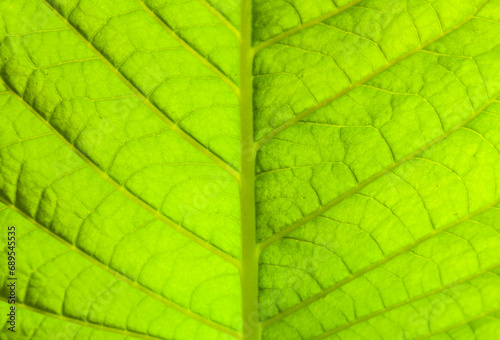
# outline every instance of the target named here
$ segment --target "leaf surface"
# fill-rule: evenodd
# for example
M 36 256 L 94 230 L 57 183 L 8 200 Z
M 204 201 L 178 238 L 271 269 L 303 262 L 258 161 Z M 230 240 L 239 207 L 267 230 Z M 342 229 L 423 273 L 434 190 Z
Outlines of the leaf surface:
M 0 2 L 0 220 L 4 226 L 16 225 L 17 333 L 0 330 L 7 339 L 315 339 L 496 339 L 500 333 L 500 0 L 385 1 L 143 0 L 8 0 Z M 7 268 L 2 265 L 1 306 L 8 309 Z M 1 249 L 7 249 L 7 232 L 0 235 Z

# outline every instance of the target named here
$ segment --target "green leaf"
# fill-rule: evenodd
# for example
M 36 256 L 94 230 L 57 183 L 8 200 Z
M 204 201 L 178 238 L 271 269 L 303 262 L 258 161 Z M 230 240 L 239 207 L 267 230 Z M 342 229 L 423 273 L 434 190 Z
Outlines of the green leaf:
M 342 339 L 500 339 L 500 0 L 313 0 L 111 0 L 0 0 L 0 240 L 4 259 L 0 268 L 1 339 L 243 339 L 247 340 Z M 8 226 L 16 227 L 16 333 L 7 330 L 11 274 L 7 267 Z

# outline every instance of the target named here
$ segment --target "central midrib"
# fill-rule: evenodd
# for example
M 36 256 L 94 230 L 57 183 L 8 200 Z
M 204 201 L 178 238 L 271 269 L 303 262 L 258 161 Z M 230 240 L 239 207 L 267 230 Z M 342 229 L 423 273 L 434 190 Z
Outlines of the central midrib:
M 241 229 L 241 262 L 240 271 L 242 314 L 242 337 L 246 340 L 260 340 L 261 332 L 258 310 L 258 250 L 256 242 L 255 196 L 254 186 L 255 180 L 255 166 L 256 152 L 254 146 L 253 115 L 253 57 L 254 53 L 252 47 L 252 5 L 251 0 L 242 0 L 241 7 L 240 70 L 240 116 L 241 146 L 240 199 Z

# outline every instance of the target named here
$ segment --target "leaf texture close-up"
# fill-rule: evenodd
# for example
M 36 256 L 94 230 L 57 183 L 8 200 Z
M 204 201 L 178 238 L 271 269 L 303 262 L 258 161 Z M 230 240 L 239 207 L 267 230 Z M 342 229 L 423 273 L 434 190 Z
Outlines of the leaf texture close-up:
M 445 340 L 500 340 L 500 0 L 0 0 L 0 244 L 2 248 L 0 339 L 185 340 L 393 340 L 414 339 Z M 9 300 L 8 226 L 16 227 L 15 304 Z M 15 332 L 8 330 L 10 306 L 17 308 Z

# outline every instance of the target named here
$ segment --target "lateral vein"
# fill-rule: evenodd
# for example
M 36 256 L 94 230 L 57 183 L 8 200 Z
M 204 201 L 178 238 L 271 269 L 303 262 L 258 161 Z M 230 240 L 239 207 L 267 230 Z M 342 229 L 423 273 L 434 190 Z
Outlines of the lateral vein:
M 282 33 L 262 43 L 254 48 L 255 54 L 267 47 L 294 34 L 313 26 L 334 16 L 344 11 L 361 2 L 363 0 L 354 0 L 354 1 L 336 9 L 319 17 Z
M 132 331 L 119 329 L 109 326 L 101 325 L 94 323 L 86 321 L 80 320 L 70 317 L 39 309 L 35 307 L 24 304 L 16 301 L 15 305 L 18 307 L 52 318 L 61 320 L 65 322 L 69 322 L 85 327 L 87 327 L 102 331 L 115 333 L 117 334 L 150 340 L 161 339 L 159 340 L 164 340 L 167 338 L 158 337 Z M 7 303 L 7 299 L 0 297 L 0 301 Z
M 240 33 L 228 19 L 221 13 L 205 0 L 199 0 L 200 3 L 205 7 L 217 18 L 223 23 L 225 27 L 229 29 L 239 40 L 240 38 Z
M 428 338 L 432 336 L 437 335 L 450 330 L 464 325 L 469 323 L 473 321 L 495 313 L 500 312 L 500 308 L 497 308 L 492 310 L 475 316 L 471 318 L 465 320 L 461 322 L 445 328 L 436 331 L 420 337 L 419 337 L 414 340 L 420 340 Z
M 130 279 L 121 273 L 105 265 L 83 251 L 74 245 L 65 240 L 27 214 L 11 203 L 7 202 L 4 198 L 0 197 L 0 202 L 1 202 L 17 213 L 44 232 L 61 243 L 68 248 L 81 256 L 90 262 L 95 265 L 121 280 L 123 282 L 167 306 L 191 318 L 212 328 L 225 333 L 234 337 L 239 338 L 240 336 L 238 332 L 214 321 L 206 318 L 189 310 L 158 294 Z
M 255 143 L 257 150 L 267 143 L 271 140 L 279 133 L 315 112 L 320 109 L 330 104 L 337 99 L 342 96 L 361 86 L 384 71 L 420 51 L 432 43 L 440 39 L 458 29 L 475 17 L 473 16 L 488 2 L 486 0 L 470 15 L 464 21 L 449 29 L 420 46 L 397 58 L 365 77 L 338 93 L 310 108 L 305 110 L 272 131 L 270 132 Z
M 175 122 L 170 119 L 155 105 L 135 86 L 98 50 L 66 19 L 45 0 L 41 0 L 61 21 L 65 23 L 70 30 L 96 55 L 101 59 L 104 63 L 134 94 L 157 116 L 173 131 L 203 154 L 211 159 L 220 167 L 226 171 L 237 180 L 239 180 L 239 172 L 211 151 L 188 133 L 179 127 Z
M 315 218 L 356 193 L 379 178 L 392 171 L 401 165 L 412 159 L 441 141 L 464 126 L 475 118 L 497 99 L 500 95 L 500 93 L 498 93 L 481 107 L 466 119 L 443 134 L 401 159 L 397 162 L 386 168 L 362 182 L 357 186 L 349 190 L 296 222 L 282 231 L 276 234 L 259 244 L 259 247 L 261 251 L 274 242 L 280 239 L 301 226 Z
M 77 155 L 101 177 L 110 184 L 118 191 L 123 194 L 132 201 L 143 208 L 155 217 L 174 229 L 192 241 L 195 242 L 212 253 L 239 268 L 240 264 L 238 260 L 227 253 L 209 243 L 168 218 L 163 214 L 159 213 L 158 211 L 135 195 L 126 188 L 118 183 L 107 174 L 79 150 L 75 147 L 49 123 L 30 105 L 22 98 L 0 77 L 0 82 L 12 93 L 10 94 L 19 101 L 37 117 L 41 122 L 51 130 L 53 134 L 59 138 L 65 145 Z
M 465 222 L 500 203 L 500 198 L 494 202 L 464 217 L 413 242 L 393 253 L 352 274 L 339 282 L 325 289 L 319 293 L 309 298 L 304 300 L 300 303 L 263 322 L 263 326 L 267 327 L 284 318 L 292 314 L 310 304 L 324 297 L 343 286 L 363 275 L 375 269 L 401 255 L 406 253 L 410 250 L 436 236 L 451 229 L 452 228 L 464 222 Z
M 215 74 L 223 81 L 239 96 L 239 89 L 237 85 L 226 75 L 217 67 L 205 58 L 182 38 L 173 30 L 169 27 L 167 23 L 162 19 L 150 8 L 145 4 L 143 0 L 136 0 L 141 6 L 157 23 L 161 25 L 164 30 L 173 38 L 186 50 L 194 56 Z
M 467 277 L 457 281 L 451 283 L 440 288 L 429 291 L 426 293 L 416 296 L 412 298 L 395 304 L 372 313 L 366 315 L 362 317 L 352 321 L 344 325 L 331 330 L 326 332 L 321 335 L 314 338 L 311 340 L 321 340 L 326 338 L 341 331 L 345 330 L 355 325 L 372 318 L 385 313 L 404 306 L 432 295 L 437 294 L 453 287 L 467 282 L 473 279 L 489 272 L 494 269 L 500 267 L 500 263 L 498 263 Z

